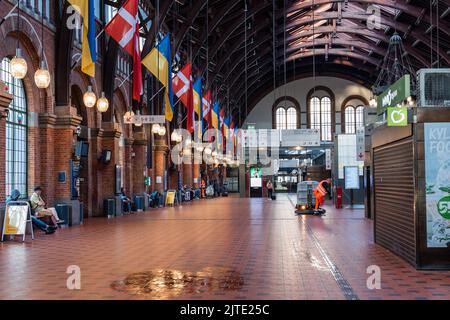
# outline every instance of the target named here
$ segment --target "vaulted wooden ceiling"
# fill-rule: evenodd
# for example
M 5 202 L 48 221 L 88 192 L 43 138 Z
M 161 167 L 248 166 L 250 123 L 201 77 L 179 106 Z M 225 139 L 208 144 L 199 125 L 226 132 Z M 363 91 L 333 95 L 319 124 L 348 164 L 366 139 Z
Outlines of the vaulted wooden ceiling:
M 149 52 L 154 44 L 155 33 L 158 23 L 158 12 L 161 33 L 172 32 L 173 52 L 178 52 L 177 63 L 180 67 L 188 60 L 193 61 L 195 72 L 208 80 L 208 85 L 237 118 L 244 119 L 254 105 L 266 94 L 286 81 L 311 76 L 314 68 L 317 76 L 325 75 L 346 78 L 369 87 L 375 82 L 386 54 L 390 37 L 396 31 L 401 36 L 412 67 L 416 70 L 425 67 L 450 67 L 450 0 L 434 0 L 431 8 L 428 0 L 226 0 L 140 0 L 149 11 L 149 17 L 154 22 L 149 30 L 142 30 L 146 39 L 143 55 Z M 368 25 L 368 20 L 373 22 L 373 10 L 380 10 L 380 27 Z

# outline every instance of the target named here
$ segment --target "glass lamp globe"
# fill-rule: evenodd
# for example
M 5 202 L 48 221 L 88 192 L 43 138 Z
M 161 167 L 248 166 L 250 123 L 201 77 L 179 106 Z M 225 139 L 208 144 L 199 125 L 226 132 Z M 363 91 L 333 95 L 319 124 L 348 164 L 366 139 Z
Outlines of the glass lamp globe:
M 179 142 L 179 134 L 175 131 L 173 131 L 171 135 L 171 141 L 175 142 Z
M 83 97 L 83 101 L 86 107 L 91 108 L 95 106 L 96 102 L 97 99 L 95 94 L 92 90 L 92 86 L 88 86 L 88 91 L 84 93 Z
M 104 92 L 102 92 L 102 94 L 101 98 L 98 99 L 97 104 L 97 110 L 102 113 L 107 111 L 109 107 L 109 102 L 105 96 Z
M 163 136 L 166 134 L 166 130 L 165 126 L 160 126 L 160 129 L 159 130 L 158 135 Z
M 40 67 L 35 73 L 34 78 L 36 86 L 41 89 L 47 89 L 50 83 L 50 74 L 48 70 L 45 67 L 44 61 L 41 61 L 41 63 Z
M 199 152 L 203 152 L 204 149 L 202 145 L 200 144 L 199 143 L 196 147 L 196 150 Z
M 158 124 L 153 124 L 152 129 L 152 133 L 154 134 L 158 134 L 160 130 L 160 125 Z
M 23 79 L 25 76 L 27 72 L 27 64 L 25 60 L 21 55 L 21 51 L 18 47 L 16 50 L 16 56 L 12 59 L 10 63 L 11 73 L 12 76 L 17 79 Z

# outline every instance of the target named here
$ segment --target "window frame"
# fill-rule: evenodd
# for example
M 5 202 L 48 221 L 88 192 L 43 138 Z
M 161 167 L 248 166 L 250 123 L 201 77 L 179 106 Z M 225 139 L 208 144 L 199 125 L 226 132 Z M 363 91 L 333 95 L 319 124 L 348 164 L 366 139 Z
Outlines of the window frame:
M 283 108 L 285 120 L 284 121 L 285 126 L 287 129 L 289 124 L 288 119 L 288 112 L 291 108 L 295 109 L 296 113 L 296 127 L 288 129 L 299 129 L 301 126 L 301 110 L 300 105 L 296 99 L 290 96 L 282 97 L 278 98 L 275 102 L 272 107 L 272 128 L 277 129 L 278 120 L 278 116 L 277 111 Z M 285 106 L 284 104 L 285 100 L 287 102 Z
M 333 91 L 327 87 L 321 86 L 316 86 L 309 91 L 307 95 L 307 125 L 309 129 L 318 127 L 315 124 L 313 128 L 312 115 L 312 99 L 315 98 L 319 100 L 319 105 L 320 111 L 318 115 L 321 140 L 321 141 L 330 142 L 334 141 L 334 136 L 336 131 L 335 114 L 335 97 Z M 326 127 L 330 127 L 330 139 L 324 139 L 323 134 L 323 127 L 322 122 L 323 118 L 322 109 L 322 100 L 327 97 L 330 101 L 330 112 L 329 116 L 330 122 Z M 327 93 L 323 95 L 317 95 L 316 93 L 321 91 Z
M 28 101 L 24 81 L 20 79 L 14 79 L 10 73 L 10 69 L 3 69 L 3 63 L 6 58 L 10 64 L 11 58 L 7 56 L 0 59 L 0 80 L 7 85 L 13 98 L 9 106 L 8 116 L 5 121 L 5 182 L 5 196 L 8 197 L 13 189 L 19 189 L 18 185 L 23 186 L 23 190 L 20 190 L 22 197 L 28 197 L 28 179 L 29 165 L 28 158 L 29 154 L 28 127 L 29 116 L 28 111 Z M 17 123 L 15 118 L 11 121 L 10 116 L 14 117 L 18 114 L 24 115 L 23 123 Z M 21 106 L 14 102 L 17 96 L 23 103 L 24 110 L 21 110 Z M 23 154 L 23 159 L 16 160 L 16 156 Z M 3 78 L 3 73 L 9 73 L 6 79 Z M 19 176 L 19 181 L 16 185 L 15 180 Z M 25 144 L 23 149 L 18 145 Z M 12 132 L 12 137 L 8 137 L 10 132 Z M 13 143 L 10 149 L 9 142 Z M 16 133 L 19 133 L 19 137 L 16 137 Z M 20 93 L 15 91 L 20 89 Z M 9 162 L 10 157 L 13 159 Z M 12 171 L 8 170 L 12 167 Z
M 347 133 L 351 134 L 347 131 L 346 116 L 345 112 L 348 107 L 351 106 L 353 107 L 355 111 L 354 116 L 355 114 L 355 119 L 354 123 L 355 129 L 355 134 L 358 127 L 357 124 L 357 120 L 358 108 L 362 107 L 364 113 L 364 108 L 368 106 L 369 105 L 368 101 L 364 97 L 357 95 L 351 95 L 344 100 L 341 106 L 341 129 L 342 133 Z M 364 126 L 364 118 L 362 117 L 363 124 Z

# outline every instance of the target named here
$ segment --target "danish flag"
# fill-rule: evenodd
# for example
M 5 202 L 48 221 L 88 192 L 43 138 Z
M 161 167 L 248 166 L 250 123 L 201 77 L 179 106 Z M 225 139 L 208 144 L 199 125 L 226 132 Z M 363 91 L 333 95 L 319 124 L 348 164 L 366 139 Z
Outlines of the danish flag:
M 211 114 L 211 104 L 212 106 L 211 99 L 211 91 L 208 91 L 204 96 L 202 99 L 203 105 L 203 117 L 208 123 L 208 128 L 210 128 L 212 127 Z
M 127 0 L 114 17 L 107 25 L 105 28 L 105 32 L 111 36 L 125 51 L 133 57 L 133 99 L 139 102 L 142 94 L 143 94 L 142 75 L 140 48 L 140 44 L 138 8 L 138 0 Z
M 194 130 L 194 118 L 193 93 L 193 80 L 191 74 L 192 68 L 190 63 L 187 63 L 182 70 L 179 71 L 173 79 L 172 84 L 174 93 L 181 101 L 187 109 L 187 129 L 192 133 Z

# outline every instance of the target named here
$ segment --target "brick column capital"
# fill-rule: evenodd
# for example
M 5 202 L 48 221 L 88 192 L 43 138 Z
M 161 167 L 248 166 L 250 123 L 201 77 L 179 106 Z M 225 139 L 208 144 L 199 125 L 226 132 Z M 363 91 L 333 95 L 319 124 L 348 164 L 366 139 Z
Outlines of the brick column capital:
M 135 132 L 134 135 L 134 140 L 133 145 L 138 146 L 146 146 L 147 144 L 147 139 L 145 134 L 142 130 L 141 132 Z
M 126 146 L 130 146 L 134 145 L 135 140 L 132 138 L 126 138 L 125 140 L 125 144 Z
M 167 153 L 169 150 L 169 148 L 166 143 L 164 139 L 155 139 L 154 142 L 154 150 L 157 152 L 162 152 Z
M 44 128 L 47 127 L 52 127 L 56 124 L 56 120 L 57 116 L 53 114 L 47 113 L 39 113 L 38 116 L 39 126 Z
M 90 137 L 93 138 L 102 137 L 103 135 L 104 130 L 100 128 L 91 128 L 90 131 Z
M 81 124 L 82 120 L 82 117 L 78 115 L 77 110 L 75 107 L 69 106 L 59 106 L 55 108 L 56 121 L 55 126 L 55 127 L 62 128 L 67 128 L 69 127 L 74 128 Z
M 8 108 L 13 98 L 14 97 L 5 90 L 5 85 L 4 83 L 0 81 L 0 118 L 6 118 L 7 116 L 7 114 Z
M 103 133 L 103 137 L 116 138 L 120 138 L 122 133 L 120 129 L 120 127 L 118 123 L 108 122 L 106 122 L 102 124 Z

